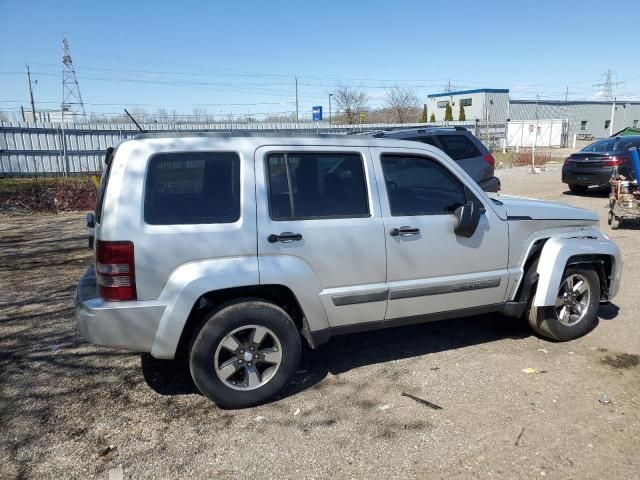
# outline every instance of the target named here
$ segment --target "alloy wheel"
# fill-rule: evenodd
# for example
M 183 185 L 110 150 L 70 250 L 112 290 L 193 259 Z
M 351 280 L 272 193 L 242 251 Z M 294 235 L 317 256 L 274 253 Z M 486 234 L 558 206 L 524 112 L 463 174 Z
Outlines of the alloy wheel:
M 274 377 L 282 362 L 282 350 L 280 341 L 273 331 L 265 327 L 257 325 L 247 325 L 236 329 L 225 336 L 216 349 L 214 356 L 214 366 L 217 377 L 228 387 L 237 390 L 252 390 L 263 386 Z
M 572 326 L 580 322 L 587 314 L 591 293 L 588 281 L 582 274 L 574 273 L 565 278 L 560 288 L 555 304 L 556 313 L 559 321 L 566 326 Z

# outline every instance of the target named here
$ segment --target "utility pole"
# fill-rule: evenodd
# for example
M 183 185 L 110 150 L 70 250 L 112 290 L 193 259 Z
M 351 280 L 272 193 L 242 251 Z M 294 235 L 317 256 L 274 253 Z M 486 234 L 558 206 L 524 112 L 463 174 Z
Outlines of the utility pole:
M 538 130 L 538 117 L 539 119 L 538 111 L 539 95 L 536 95 L 535 120 L 536 120 L 535 124 L 534 133 L 534 143 L 532 149 L 532 165 L 530 173 L 536 174 L 535 159 L 535 152 L 537 144 Z
M 295 78 L 295 94 L 296 114 L 296 123 L 300 122 L 299 121 L 299 110 L 298 91 L 298 84 L 297 75 Z
M 328 95 L 329 101 L 329 123 L 330 129 L 332 126 L 332 112 L 331 99 L 333 95 L 333 93 L 329 93 Z
M 565 102 L 569 101 L 568 100 L 568 98 L 569 90 L 567 85 L 565 92 Z
M 610 119 L 609 132 L 610 137 L 613 133 L 613 127 L 615 115 L 616 103 L 616 99 L 615 96 L 612 105 L 611 115 Z
M 36 122 L 36 118 L 35 105 L 33 94 L 32 84 L 29 65 L 28 64 L 26 65 L 27 69 L 28 80 L 29 86 L 30 100 L 32 112 L 32 119 L 35 125 Z

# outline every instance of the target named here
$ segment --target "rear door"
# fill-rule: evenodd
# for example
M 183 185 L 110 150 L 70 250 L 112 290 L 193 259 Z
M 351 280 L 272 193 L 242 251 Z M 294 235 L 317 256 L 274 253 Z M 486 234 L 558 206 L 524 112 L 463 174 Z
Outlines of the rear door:
M 288 286 L 298 295 L 319 295 L 331 327 L 383 320 L 387 303 L 386 264 L 384 229 L 373 168 L 368 148 L 360 148 L 299 146 L 295 147 L 261 147 L 256 152 L 256 183 L 258 218 L 258 251 L 261 284 L 280 284 Z
M 473 193 L 473 189 L 463 183 L 445 159 L 435 152 L 413 149 L 395 149 L 373 148 L 372 152 L 378 181 L 381 198 L 387 244 L 387 283 L 390 289 L 386 318 L 390 319 L 436 313 L 495 306 L 504 302 L 508 280 L 508 227 L 486 202 L 486 197 Z M 468 201 L 474 201 L 486 209 L 475 234 L 468 239 L 454 234 L 455 223 L 454 209 Z

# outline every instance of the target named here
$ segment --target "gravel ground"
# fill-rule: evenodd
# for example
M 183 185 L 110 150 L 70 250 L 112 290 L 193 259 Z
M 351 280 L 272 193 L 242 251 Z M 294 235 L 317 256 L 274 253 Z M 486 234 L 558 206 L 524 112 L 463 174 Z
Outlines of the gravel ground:
M 568 343 L 553 343 L 534 336 L 523 323 L 497 314 L 339 337 L 316 351 L 307 351 L 293 385 L 274 403 L 239 411 L 221 411 L 196 392 L 185 366 L 141 355 L 99 348 L 83 342 L 73 326 L 72 291 L 89 259 L 82 214 L 0 216 L 0 459 L 0 478 L 149 478 L 394 478 L 640 478 L 640 331 L 637 318 L 639 289 L 632 273 L 640 270 L 639 233 L 637 226 L 611 232 L 606 224 L 606 193 L 595 192 L 583 197 L 569 195 L 559 180 L 558 165 L 538 175 L 528 175 L 525 168 L 499 171 L 505 192 L 565 202 L 594 209 L 601 215 L 602 229 L 622 247 L 626 271 L 621 292 L 614 305 L 601 308 L 600 326 L 584 338 Z M 418 400 L 423 399 L 442 408 L 438 409 Z M 537 373 L 522 373 L 532 367 Z

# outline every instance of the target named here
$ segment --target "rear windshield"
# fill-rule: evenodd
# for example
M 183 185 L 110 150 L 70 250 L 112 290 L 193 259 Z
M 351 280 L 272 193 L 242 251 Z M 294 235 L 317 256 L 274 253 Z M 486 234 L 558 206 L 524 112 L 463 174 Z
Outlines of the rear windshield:
M 240 219 L 240 158 L 235 152 L 186 152 L 156 154 L 149 161 L 145 187 L 144 218 L 146 223 L 155 225 L 232 223 Z
M 482 156 L 482 154 L 471 140 L 464 135 L 437 135 L 438 140 L 442 145 L 442 149 L 454 160 L 460 160 L 469 158 Z
M 626 151 L 630 148 L 635 146 L 640 142 L 629 139 L 619 138 L 611 138 L 598 141 L 586 147 L 581 151 L 586 152 L 592 152 L 596 153 L 601 152 L 613 152 Z

